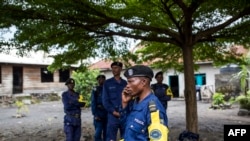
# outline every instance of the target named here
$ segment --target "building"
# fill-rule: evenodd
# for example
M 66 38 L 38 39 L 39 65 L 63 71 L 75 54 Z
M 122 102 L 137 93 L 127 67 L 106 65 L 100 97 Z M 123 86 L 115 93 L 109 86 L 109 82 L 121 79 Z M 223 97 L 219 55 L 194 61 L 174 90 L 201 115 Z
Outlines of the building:
M 196 85 L 200 85 L 200 86 L 204 85 L 208 85 L 212 87 L 212 88 L 214 92 L 215 80 L 215 74 L 219 74 L 220 72 L 220 68 L 217 68 L 212 65 L 212 62 L 199 62 L 197 63 L 199 66 L 199 70 L 195 72 L 195 74 L 194 76 L 196 81 Z M 170 69 L 166 72 L 164 72 L 164 78 L 163 82 L 169 85 L 173 91 L 174 97 L 184 97 L 184 74 L 179 72 L 177 72 L 173 69 Z M 95 63 L 90 66 L 91 69 L 98 69 L 108 78 L 112 77 L 113 75 L 110 66 L 112 62 L 102 60 Z M 162 71 L 158 69 L 153 69 L 155 75 L 158 71 Z M 152 83 L 154 83 L 157 81 L 154 79 L 153 78 Z M 124 77 L 123 75 L 124 71 L 123 71 L 121 76 Z
M 71 72 L 75 69 L 74 68 L 67 70 L 60 70 L 53 72 L 55 73 L 50 73 L 46 68 L 53 62 L 53 58 L 48 57 L 45 53 L 41 52 L 35 52 L 37 53 L 32 53 L 28 56 L 22 57 L 19 56 L 14 53 L 8 55 L 4 54 L 1 54 L 0 59 L 0 89 L 1 93 L 0 96 L 5 95 L 27 94 L 36 93 L 57 93 L 65 90 L 64 82 L 71 76 Z
M 70 77 L 72 72 L 77 67 L 66 70 L 59 70 L 51 73 L 47 70 L 47 66 L 48 66 L 53 62 L 53 58 L 47 57 L 49 56 L 42 52 L 38 52 L 25 57 L 20 57 L 16 55 L 11 55 L 1 54 L 0 59 L 0 87 L 1 95 L 25 94 L 38 93 L 57 93 L 65 90 L 64 82 Z M 217 78 L 215 78 L 219 73 L 220 75 L 221 68 L 217 68 L 213 66 L 213 62 L 209 61 L 202 62 L 196 62 L 197 65 L 199 65 L 199 69 L 194 74 L 196 86 L 209 86 L 214 93 L 216 89 L 216 82 Z M 170 69 L 164 73 L 164 83 L 168 84 L 171 88 L 175 97 L 184 97 L 184 74 L 180 72 L 176 72 L 174 69 Z M 98 69 L 109 78 L 113 76 L 111 70 L 110 66 L 112 62 L 103 60 L 101 60 L 88 67 L 91 69 Z M 237 54 L 241 54 L 242 54 L 242 50 L 240 53 L 238 48 L 233 48 Z M 162 70 L 157 69 L 153 69 L 154 73 Z M 153 78 L 152 84 L 156 82 Z M 124 77 L 123 72 L 122 73 L 122 77 Z

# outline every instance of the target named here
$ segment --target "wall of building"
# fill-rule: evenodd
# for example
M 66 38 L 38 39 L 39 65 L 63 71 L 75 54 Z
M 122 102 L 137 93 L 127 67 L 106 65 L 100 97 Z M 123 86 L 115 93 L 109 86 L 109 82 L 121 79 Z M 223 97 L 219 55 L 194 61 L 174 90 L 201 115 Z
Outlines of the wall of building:
M 220 68 L 213 67 L 212 64 L 203 64 L 205 65 L 200 65 L 199 70 L 196 71 L 195 74 L 205 74 L 206 76 L 206 85 L 212 85 L 213 88 L 215 85 L 215 75 L 220 73 Z M 171 69 L 167 72 L 167 78 L 166 76 L 164 81 L 167 85 L 169 82 L 169 78 L 168 76 L 174 75 L 178 75 L 179 81 L 179 95 L 180 97 L 184 97 L 184 91 L 185 87 L 184 80 L 184 73 L 177 73 L 172 69 Z
M 12 94 L 12 77 L 13 79 L 12 72 L 12 67 L 11 67 L 8 65 L 1 65 L 1 67 L 2 71 L 1 69 L 2 77 L 2 83 L 0 85 L 0 89 L 1 95 L 8 95 Z
M 48 93 L 62 91 L 66 88 L 64 84 L 64 82 L 59 82 L 59 75 L 58 71 L 54 72 L 53 78 L 54 80 L 54 82 L 41 82 L 41 72 L 40 67 L 32 66 L 28 66 L 23 68 L 23 93 Z
M 37 65 L 23 65 L 23 66 L 19 64 L 18 66 L 22 66 L 23 68 L 23 76 L 22 80 L 23 85 L 22 87 L 23 91 L 22 94 L 41 93 L 63 93 L 61 92 L 67 89 L 67 88 L 64 83 L 66 82 L 59 82 L 59 71 L 55 71 L 53 76 L 54 82 L 41 82 L 41 66 Z M 1 84 L 0 82 L 0 95 L 12 95 L 13 93 L 13 65 L 11 64 L 1 64 L 2 82 Z
M 199 70 L 194 73 L 197 74 L 206 74 L 206 85 L 212 86 L 214 89 L 215 83 L 215 75 L 220 73 L 220 68 L 213 67 L 212 64 L 201 64 Z M 185 89 L 184 82 L 184 74 L 182 73 L 177 73 L 174 69 L 170 69 L 166 72 L 164 72 L 164 78 L 163 83 L 165 83 L 169 85 L 169 76 L 176 75 L 178 75 L 179 87 L 179 97 L 184 97 L 184 87 Z M 106 78 L 109 78 L 113 76 L 111 70 L 101 72 L 105 75 L 106 75 Z M 160 69 L 153 69 L 155 75 L 159 70 L 160 72 Z M 123 71 L 122 70 L 121 77 L 123 77 L 126 81 L 126 79 L 123 74 L 125 72 Z M 156 83 L 156 79 L 155 81 L 154 77 L 151 83 Z

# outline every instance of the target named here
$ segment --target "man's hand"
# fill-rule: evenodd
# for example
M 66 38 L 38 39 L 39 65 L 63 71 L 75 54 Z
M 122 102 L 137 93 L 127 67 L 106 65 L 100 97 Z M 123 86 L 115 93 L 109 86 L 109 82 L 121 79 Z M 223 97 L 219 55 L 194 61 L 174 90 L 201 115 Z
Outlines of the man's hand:
M 93 118 L 96 120 L 101 120 L 101 118 L 97 117 Z
M 131 91 L 130 91 L 126 86 L 122 92 L 122 107 L 125 108 L 130 100 L 132 99 Z
M 118 118 L 120 117 L 120 113 L 116 111 L 113 111 L 113 115 Z

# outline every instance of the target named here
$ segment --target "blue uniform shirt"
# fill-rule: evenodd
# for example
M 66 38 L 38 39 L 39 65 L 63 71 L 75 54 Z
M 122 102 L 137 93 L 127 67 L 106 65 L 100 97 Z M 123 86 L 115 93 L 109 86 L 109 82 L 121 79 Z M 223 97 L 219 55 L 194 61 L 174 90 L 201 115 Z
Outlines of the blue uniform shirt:
M 120 109 L 120 113 L 121 117 L 120 116 L 120 121 L 123 125 L 124 128 L 125 126 L 125 132 L 123 137 L 125 141 L 145 141 L 149 140 L 148 129 L 148 128 L 151 123 L 150 111 L 148 107 L 151 100 L 155 101 L 156 107 L 159 111 L 161 121 L 163 121 L 163 123 L 166 127 L 168 125 L 168 121 L 165 108 L 162 105 L 158 99 L 155 95 L 151 93 L 151 94 L 147 96 L 144 100 L 139 103 L 138 104 L 136 100 L 131 101 L 125 109 Z
M 117 111 L 118 112 L 119 107 L 121 104 L 121 94 L 124 88 L 127 84 L 127 82 L 123 79 L 120 80 L 120 82 L 119 84 L 113 76 L 112 78 L 108 79 L 104 82 L 103 89 L 102 98 L 103 104 L 105 108 L 108 112 L 110 114 L 114 113 L 113 112 L 113 111 Z
M 79 97 L 79 93 L 73 92 L 68 90 L 68 91 L 63 92 L 62 95 L 62 100 L 64 107 L 64 111 L 66 115 L 64 117 L 64 123 L 75 125 L 80 123 L 78 122 L 81 122 L 80 117 L 81 117 L 81 107 L 85 106 L 84 105 L 84 103 L 80 102 L 78 102 Z M 75 118 L 76 115 L 80 116 L 79 117 L 79 118 Z M 75 120 L 72 120 L 73 119 Z
M 167 105 L 167 103 L 170 99 L 171 101 L 171 97 L 169 94 L 168 96 L 166 92 L 169 87 L 168 85 L 164 84 L 159 84 L 155 83 L 157 84 L 152 84 L 151 87 L 154 92 L 154 93 L 158 98 L 162 104 L 166 109 Z
M 91 99 L 91 107 L 92 115 L 94 115 L 94 117 L 105 118 L 107 118 L 107 112 L 104 107 L 102 103 L 102 94 L 103 86 L 97 86 L 92 90 Z

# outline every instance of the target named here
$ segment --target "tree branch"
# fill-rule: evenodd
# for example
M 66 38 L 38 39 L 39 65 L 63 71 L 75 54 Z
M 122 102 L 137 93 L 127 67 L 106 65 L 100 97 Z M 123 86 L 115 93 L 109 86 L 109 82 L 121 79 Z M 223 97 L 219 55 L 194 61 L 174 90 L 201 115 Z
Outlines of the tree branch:
M 125 37 L 137 39 L 140 39 L 146 41 L 152 41 L 166 43 L 166 42 L 171 43 L 177 45 L 179 45 L 179 43 L 172 38 L 162 37 L 151 37 L 153 36 L 147 37 L 149 36 L 134 35 L 120 32 L 110 31 L 92 31 L 98 34 L 102 34 L 108 36 L 113 36 L 115 35 Z
M 233 17 L 229 19 L 223 23 L 219 25 L 209 29 L 202 31 L 198 33 L 197 34 L 195 37 L 194 42 L 196 42 L 202 38 L 206 37 L 214 33 L 215 33 L 220 30 L 225 28 L 226 27 L 240 18 L 246 15 L 249 15 L 250 13 L 250 7 L 245 8 L 242 12 L 241 12 L 237 15 L 236 15 Z
M 191 13 L 194 13 L 201 4 L 205 2 L 205 0 L 193 0 L 191 4 L 188 8 Z
M 164 6 L 163 12 L 165 10 L 166 13 L 170 18 L 175 25 L 179 32 L 179 33 L 183 33 L 182 32 L 181 28 L 179 24 L 181 22 L 177 22 L 170 9 L 171 6 L 167 6 L 167 2 L 169 1 L 165 1 L 161 0 L 161 2 Z M 178 39 L 179 41 L 179 38 Z
M 173 0 L 175 4 L 176 3 L 183 11 L 184 14 L 188 9 L 188 8 L 185 4 L 184 2 L 183 4 L 183 0 Z
M 127 22 L 120 19 L 118 19 L 108 16 L 103 13 L 98 11 L 99 10 L 94 9 L 89 6 L 86 6 L 85 3 L 80 3 L 83 5 L 84 5 L 90 9 L 92 10 L 90 11 L 95 11 L 96 16 L 98 16 L 103 19 L 106 19 L 102 21 L 102 22 L 106 24 L 111 23 L 116 23 L 116 24 L 121 26 L 122 27 L 128 28 L 132 29 L 141 30 L 145 32 L 155 32 L 161 34 L 163 34 L 174 37 L 176 40 L 180 41 L 178 34 L 176 32 L 165 29 L 150 26 L 142 25 L 138 25 L 130 23 Z M 90 25 L 86 25 L 86 27 L 95 27 L 97 26 Z M 98 28 L 100 28 L 100 26 L 98 26 L 102 24 L 99 23 L 97 27 Z M 78 0 L 74 0 L 77 2 L 78 2 Z M 92 32 L 95 32 L 93 29 Z M 97 19 L 93 20 L 96 21 L 96 20 Z

